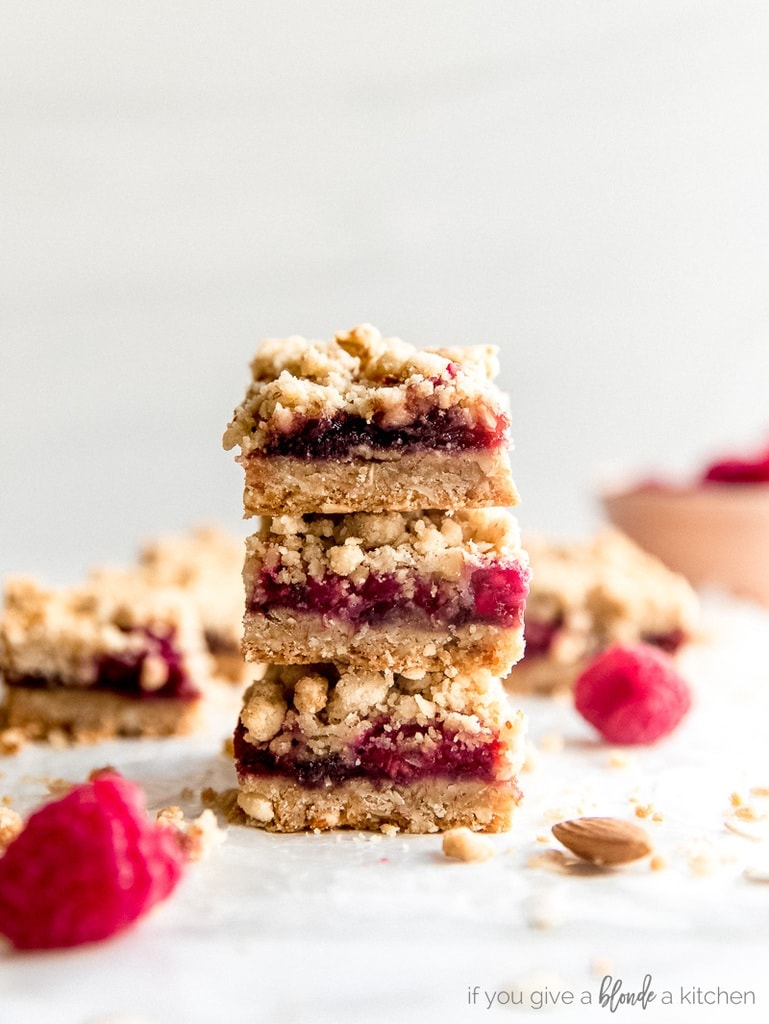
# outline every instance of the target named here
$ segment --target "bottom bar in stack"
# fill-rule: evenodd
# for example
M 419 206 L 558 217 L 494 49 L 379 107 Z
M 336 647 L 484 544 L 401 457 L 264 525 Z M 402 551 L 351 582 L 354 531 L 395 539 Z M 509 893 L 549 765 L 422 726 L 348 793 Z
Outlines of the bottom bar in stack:
M 363 670 L 323 663 L 311 665 L 269 666 L 265 676 L 247 690 L 234 741 L 239 790 L 238 802 L 251 824 L 278 832 L 345 828 L 426 833 L 462 826 L 489 832 L 505 831 L 521 795 L 515 778 L 523 760 L 524 713 L 511 708 L 499 679 L 482 669 L 463 676 L 451 668 L 411 678 L 389 671 Z

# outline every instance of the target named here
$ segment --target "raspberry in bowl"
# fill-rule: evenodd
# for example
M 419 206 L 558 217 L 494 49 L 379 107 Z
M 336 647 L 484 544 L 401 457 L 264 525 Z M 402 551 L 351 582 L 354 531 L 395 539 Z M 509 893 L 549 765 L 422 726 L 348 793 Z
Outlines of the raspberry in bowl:
M 610 522 L 671 568 L 687 577 L 695 587 L 719 589 L 737 596 L 769 605 L 769 451 L 768 447 L 754 455 L 723 457 L 705 466 L 690 482 L 676 483 L 660 480 L 644 481 L 628 486 L 605 490 L 601 497 L 603 508 Z

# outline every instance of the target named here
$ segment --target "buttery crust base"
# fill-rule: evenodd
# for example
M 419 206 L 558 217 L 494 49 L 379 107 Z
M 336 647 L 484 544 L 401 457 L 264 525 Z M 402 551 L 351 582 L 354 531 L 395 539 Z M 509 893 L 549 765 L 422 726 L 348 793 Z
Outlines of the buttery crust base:
M 492 451 L 467 452 L 445 455 L 428 452 L 401 455 L 385 460 L 372 459 L 343 462 L 328 460 L 304 460 L 286 456 L 247 457 L 242 460 L 245 468 L 244 517 L 290 514 L 400 511 L 430 509 L 454 509 L 511 506 L 518 504 L 519 497 L 512 480 L 507 450 L 500 449 Z
M 418 834 L 441 832 L 461 825 L 480 832 L 501 832 L 510 829 L 513 811 L 521 798 L 515 781 L 492 784 L 442 779 L 426 780 L 407 785 L 387 781 L 375 782 L 358 779 L 327 787 L 310 788 L 284 777 L 256 775 L 244 772 L 240 775 L 238 804 L 245 813 L 247 824 L 275 832 L 291 832 L 348 828 L 375 831 L 391 828 Z
M 93 691 L 64 688 L 50 690 L 7 686 L 5 698 L 6 726 L 20 728 L 31 738 L 44 738 L 53 731 L 64 731 L 82 742 L 93 742 L 118 736 L 156 737 L 187 734 L 196 728 L 201 700 L 178 700 L 170 698 L 132 698 L 105 691 Z
M 504 676 L 524 653 L 523 627 L 504 629 L 494 626 L 476 624 L 454 629 L 423 631 L 407 626 L 374 627 L 363 625 L 356 629 L 324 624 L 322 616 L 277 609 L 266 615 L 245 614 L 243 648 L 246 660 L 290 665 L 327 661 L 340 662 L 356 668 L 390 669 L 401 673 L 435 671 L 437 666 L 452 666 L 461 671 L 483 668 L 498 676 Z

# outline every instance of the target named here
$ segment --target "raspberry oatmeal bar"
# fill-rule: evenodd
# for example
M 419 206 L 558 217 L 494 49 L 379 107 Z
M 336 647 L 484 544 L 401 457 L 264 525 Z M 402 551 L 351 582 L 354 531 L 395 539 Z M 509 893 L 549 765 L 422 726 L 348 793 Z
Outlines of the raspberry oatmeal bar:
M 239 460 L 245 469 L 244 515 L 320 512 L 326 513 L 515 505 L 518 499 L 510 473 L 508 453 L 510 422 L 506 398 L 493 382 L 498 370 L 495 348 L 477 347 L 419 350 L 396 338 L 383 338 L 375 328 L 365 324 L 325 342 L 294 337 L 264 341 L 251 364 L 252 382 L 223 437 L 226 450 L 240 446 Z
M 0 622 L 0 671 L 5 683 L 5 716 L 9 727 L 21 727 L 29 736 L 42 737 L 61 729 L 80 739 L 98 739 L 118 735 L 156 736 L 185 733 L 194 727 L 209 667 L 196 609 L 181 592 L 149 588 L 138 574 L 112 571 L 98 574 L 79 586 L 51 588 L 19 576 L 6 581 L 4 613 Z
M 252 825 L 282 832 L 343 827 L 374 830 L 395 828 L 417 833 L 441 831 L 460 826 L 496 833 L 509 827 L 511 815 L 520 798 L 516 777 L 523 759 L 523 714 L 511 709 L 499 679 L 482 669 L 465 676 L 450 670 L 410 676 L 322 664 L 303 666 L 269 666 L 266 675 L 247 690 L 234 741 L 239 787 L 238 803 Z
M 673 572 L 618 531 L 606 528 L 587 541 L 571 542 L 526 535 L 525 542 L 532 566 L 532 579 L 526 608 L 525 655 L 507 677 L 507 686 L 513 690 L 546 692 L 571 687 L 592 656 L 612 644 L 647 643 L 672 654 L 694 637 L 699 607 L 695 591 L 684 577 Z
M 208 649 L 218 674 L 235 682 L 244 680 L 245 665 L 241 652 L 242 617 L 244 600 L 242 574 L 245 543 L 217 526 L 199 526 L 186 533 L 157 538 L 145 544 L 140 553 L 140 564 L 149 583 L 154 586 L 179 587 L 188 592 L 198 608 Z
M 265 520 L 260 532 L 247 540 L 244 646 L 247 658 L 289 664 L 339 660 L 356 666 L 423 672 L 442 664 L 464 669 L 484 667 L 502 676 L 523 654 L 523 615 L 529 576 L 526 556 L 520 547 L 516 520 L 503 509 L 454 512 L 400 512 L 335 515 L 281 516 Z

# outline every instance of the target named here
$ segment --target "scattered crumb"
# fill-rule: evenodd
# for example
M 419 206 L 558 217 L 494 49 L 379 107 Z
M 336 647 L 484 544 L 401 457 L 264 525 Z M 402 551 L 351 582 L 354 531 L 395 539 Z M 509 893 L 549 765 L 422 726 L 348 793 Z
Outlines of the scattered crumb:
M 614 974 L 614 963 L 610 958 L 603 956 L 596 956 L 591 959 L 590 964 L 590 972 L 593 977 L 600 978 Z
M 755 786 L 750 789 L 750 795 L 755 797 L 764 798 L 769 797 L 769 787 L 765 786 Z
M 385 835 L 389 835 L 387 836 L 398 834 L 400 830 L 398 826 L 394 824 L 390 823 L 384 823 L 381 827 L 381 832 Z
M 52 748 L 61 750 L 66 749 L 73 745 L 73 739 L 63 729 L 55 728 L 48 731 L 46 739 Z
M 222 744 L 221 752 L 224 757 L 234 758 L 234 736 L 227 736 Z
M 762 811 L 757 811 L 753 806 L 745 804 L 736 808 L 733 816 L 738 819 L 746 821 L 761 821 L 767 819 L 767 813 Z
M 757 883 L 769 883 L 769 865 L 757 866 L 756 864 L 748 867 L 744 870 L 743 875 L 749 881 Z
M 652 855 L 650 862 L 650 868 L 653 872 L 664 870 L 668 867 L 668 863 L 665 857 L 659 854 Z
M 692 873 L 700 877 L 709 877 L 715 874 L 719 869 L 728 864 L 733 863 L 735 859 L 733 855 L 718 852 L 709 845 L 700 844 L 692 847 L 688 854 L 688 866 Z
M 488 839 L 473 832 L 467 827 L 458 827 L 444 833 L 442 841 L 442 850 L 447 857 L 466 862 L 476 862 L 485 861 L 495 856 L 496 850 L 492 842 Z
M 636 817 L 644 819 L 651 817 L 653 813 L 653 806 L 650 804 L 637 804 L 635 808 L 635 813 Z
M 534 771 L 538 766 L 540 760 L 539 753 L 532 743 L 527 740 L 525 746 L 525 753 L 524 760 L 521 767 L 521 771 L 528 773 Z
M 231 788 L 220 792 L 209 787 L 201 791 L 200 798 L 204 806 L 210 808 L 220 814 L 229 822 L 242 822 L 244 817 L 237 802 L 238 794 L 237 788 Z
M 196 818 L 188 823 L 181 809 L 177 805 L 162 809 L 156 816 L 156 820 L 160 823 L 176 829 L 183 839 L 182 846 L 190 861 L 199 861 L 209 854 L 213 848 L 219 845 L 224 841 L 225 833 L 219 826 L 212 810 L 208 807 Z
M 546 820 L 561 821 L 573 816 L 571 812 L 562 807 L 556 807 L 545 810 L 543 816 Z
M 753 819 L 746 820 L 735 813 L 727 817 L 724 821 L 725 828 L 729 831 L 744 838 L 757 842 L 763 841 L 766 837 L 766 828 L 759 830 L 755 828 Z
M 50 778 L 43 781 L 50 797 L 55 799 L 67 795 L 76 783 L 62 778 Z M 89 780 L 102 773 L 101 771 L 96 771 L 89 774 Z
M 23 830 L 23 819 L 19 813 L 7 806 L 0 806 L 0 855 L 4 852 L 6 848 L 12 841 Z
M 623 750 L 615 749 L 608 752 L 607 762 L 609 767 L 615 769 L 622 769 L 627 768 L 635 764 L 635 757 Z
M 538 835 L 536 838 L 536 842 L 540 844 L 550 844 L 552 837 L 549 835 Z
M 693 874 L 702 877 L 707 877 L 714 874 L 718 866 L 718 859 L 711 854 L 700 852 L 702 853 L 692 854 L 689 858 L 688 865 Z
M 564 748 L 564 736 L 554 733 L 548 733 L 541 736 L 539 742 L 539 749 L 544 752 L 553 753 L 561 752 Z
M 743 800 L 739 793 L 733 791 L 730 795 L 730 802 L 733 807 L 739 807 L 743 804 Z
M 19 753 L 26 745 L 28 741 L 26 736 L 22 730 L 18 728 L 8 727 L 0 730 L 0 755 L 7 756 L 13 756 Z
M 563 915 L 553 890 L 546 892 L 540 892 L 528 902 L 527 915 L 527 922 L 529 927 L 539 930 L 551 930 L 557 927 L 562 923 Z

